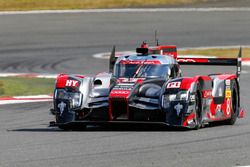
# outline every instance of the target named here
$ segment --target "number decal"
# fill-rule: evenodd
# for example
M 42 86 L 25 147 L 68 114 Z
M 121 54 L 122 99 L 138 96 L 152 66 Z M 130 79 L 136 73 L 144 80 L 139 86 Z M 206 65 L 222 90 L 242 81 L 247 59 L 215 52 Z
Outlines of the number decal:
M 226 114 L 229 115 L 231 111 L 231 98 L 227 98 L 227 103 Z
M 181 82 L 170 82 L 172 83 L 168 83 L 167 88 L 180 88 L 181 84 Z

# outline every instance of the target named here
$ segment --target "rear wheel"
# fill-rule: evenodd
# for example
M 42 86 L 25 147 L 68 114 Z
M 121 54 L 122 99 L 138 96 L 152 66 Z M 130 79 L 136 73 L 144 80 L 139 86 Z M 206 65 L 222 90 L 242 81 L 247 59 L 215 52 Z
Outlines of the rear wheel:
M 196 124 L 195 129 L 197 130 L 201 128 L 202 126 L 202 101 L 200 88 L 198 85 L 197 88 L 195 99 L 195 116 L 196 114 L 195 120 Z
M 238 114 L 239 110 L 239 100 L 238 87 L 236 83 L 237 82 L 233 80 L 232 83 L 232 92 L 231 99 L 232 111 L 230 119 L 226 120 L 226 122 L 225 123 L 229 125 L 231 125 L 235 124 Z

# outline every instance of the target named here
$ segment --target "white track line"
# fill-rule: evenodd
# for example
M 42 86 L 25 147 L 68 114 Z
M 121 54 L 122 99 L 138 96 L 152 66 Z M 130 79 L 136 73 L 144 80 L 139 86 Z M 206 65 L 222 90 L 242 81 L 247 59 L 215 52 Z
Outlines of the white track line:
M 58 74 L 43 74 L 27 73 L 0 73 L 0 77 L 20 77 L 35 78 L 44 78 L 51 79 L 56 78 Z
M 32 96 L 13 96 L 14 99 L 50 99 L 53 97 L 50 95 L 32 95 L 34 96 L 30 95 Z
M 44 99 L 40 100 L 0 100 L 0 105 L 13 104 L 17 104 L 28 103 L 39 102 L 43 102 L 52 101 L 52 99 Z
M 8 97 L 4 97 L 0 98 L 0 105 L 9 104 L 27 103 L 34 102 L 41 102 L 52 101 L 52 95 L 37 95 L 33 96 L 20 96 Z
M 242 64 L 244 66 L 250 66 L 250 61 L 243 61 Z
M 36 102 L 45 102 L 52 101 L 52 99 L 44 99 L 42 100 L 0 100 L 0 105 L 15 104 L 29 103 Z
M 44 10 L 24 11 L 6 11 L 0 12 L 0 15 L 7 15 L 26 14 L 60 14 L 67 13 L 71 14 L 76 13 L 133 13 L 152 12 L 232 12 L 236 11 L 249 12 L 250 10 L 250 8 L 248 7 L 233 8 L 231 7 L 227 7 L 223 8 L 133 8 L 113 9 L 96 9 L 76 10 Z

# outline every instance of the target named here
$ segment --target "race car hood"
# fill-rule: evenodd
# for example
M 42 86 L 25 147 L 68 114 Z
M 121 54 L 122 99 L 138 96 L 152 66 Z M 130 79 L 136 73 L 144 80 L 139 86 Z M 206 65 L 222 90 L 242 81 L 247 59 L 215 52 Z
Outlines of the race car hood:
M 117 83 L 113 88 L 110 93 L 109 97 L 112 98 L 123 98 L 128 99 L 129 96 L 131 92 L 135 86 L 135 85 L 140 84 L 144 82 L 145 78 L 119 78 L 117 81 Z

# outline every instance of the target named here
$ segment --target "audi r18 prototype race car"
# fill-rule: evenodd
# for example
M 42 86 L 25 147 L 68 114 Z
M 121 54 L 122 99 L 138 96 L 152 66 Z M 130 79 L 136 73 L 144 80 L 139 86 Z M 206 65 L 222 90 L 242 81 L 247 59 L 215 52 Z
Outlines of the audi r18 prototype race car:
M 241 48 L 237 58 L 184 58 L 177 57 L 177 51 L 176 46 L 159 46 L 150 47 L 144 42 L 141 47 L 137 49 L 135 54 L 130 54 L 117 57 L 115 53 L 115 46 L 110 57 L 110 73 L 101 73 L 93 77 L 78 75 L 73 75 L 61 74 L 57 76 L 54 94 L 54 109 L 50 110 L 55 116 L 55 122 L 52 123 L 62 129 L 67 129 L 76 123 L 78 126 L 110 124 L 129 123 L 161 124 L 170 126 L 185 127 L 193 129 L 198 129 L 211 122 L 218 121 L 223 121 L 228 124 L 234 124 L 238 116 L 243 118 L 244 112 L 240 105 L 240 91 L 239 78 L 241 70 Z M 234 74 L 222 74 L 200 75 L 189 77 L 182 76 L 180 66 L 182 65 L 218 65 L 235 66 L 238 71 Z

